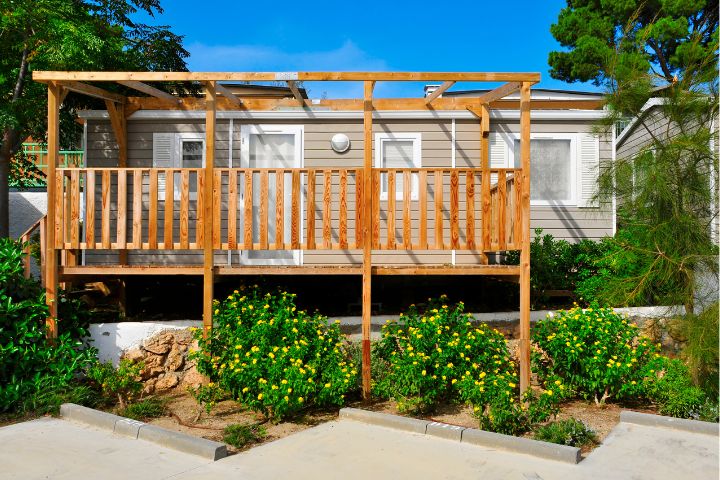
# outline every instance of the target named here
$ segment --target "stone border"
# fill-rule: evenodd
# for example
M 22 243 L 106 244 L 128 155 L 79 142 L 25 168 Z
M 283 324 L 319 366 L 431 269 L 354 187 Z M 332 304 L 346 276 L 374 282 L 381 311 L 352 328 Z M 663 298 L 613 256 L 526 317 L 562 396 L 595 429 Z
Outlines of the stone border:
M 655 427 L 662 427 L 689 432 L 716 436 L 720 435 L 720 425 L 717 423 L 671 417 L 623 410 L 620 415 L 620 422 L 630 423 L 639 425 Z
M 545 442 L 526 438 L 507 435 L 470 428 L 466 428 L 447 424 L 352 408 L 342 408 L 339 414 L 339 419 L 347 419 L 400 430 L 429 435 L 445 439 L 492 448 L 496 448 L 572 464 L 578 464 L 581 458 L 581 453 L 579 448 Z
M 110 431 L 116 434 L 151 442 L 167 448 L 199 456 L 214 461 L 218 460 L 227 456 L 227 448 L 225 444 L 162 428 L 134 420 L 70 403 L 61 404 L 60 417 Z

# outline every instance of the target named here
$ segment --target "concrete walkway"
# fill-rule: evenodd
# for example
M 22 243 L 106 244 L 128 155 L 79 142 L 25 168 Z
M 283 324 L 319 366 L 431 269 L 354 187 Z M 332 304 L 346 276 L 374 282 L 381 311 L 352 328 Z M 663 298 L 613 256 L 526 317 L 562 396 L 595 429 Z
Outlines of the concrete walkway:
M 603 444 L 578 465 L 573 465 L 416 434 L 345 420 L 327 423 L 282 439 L 212 463 L 196 457 L 167 450 L 150 443 L 121 437 L 105 431 L 57 419 L 41 419 L 0 429 L 0 479 L 85 479 L 206 479 L 229 478 L 249 480 L 282 478 L 303 479 L 446 479 L 622 479 L 717 479 L 719 468 L 718 450 L 720 446 L 718 437 L 663 428 L 623 423 L 617 426 Z

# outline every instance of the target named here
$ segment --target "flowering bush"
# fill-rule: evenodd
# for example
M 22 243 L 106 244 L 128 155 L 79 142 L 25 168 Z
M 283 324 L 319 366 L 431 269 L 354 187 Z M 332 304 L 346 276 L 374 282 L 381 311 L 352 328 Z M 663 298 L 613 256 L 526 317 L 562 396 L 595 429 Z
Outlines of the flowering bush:
M 191 356 L 197 361 L 198 370 L 241 403 L 276 420 L 289 416 L 310 405 L 343 405 L 347 393 L 357 386 L 357 369 L 346 360 L 339 324 L 328 325 L 326 317 L 297 310 L 294 301 L 295 295 L 284 292 L 266 293 L 255 287 L 237 290 L 221 302 L 215 302 L 214 327 L 211 336 L 205 339 L 200 331 L 195 331 L 200 349 Z
M 524 408 L 519 401 L 518 375 L 502 334 L 484 324 L 472 326 L 470 314 L 463 314 L 463 304 L 448 305 L 446 296 L 430 301 L 423 312 L 413 306 L 396 321 L 390 321 L 383 328 L 383 336 L 375 350 L 377 359 L 388 363 L 388 374 L 373 385 L 374 392 L 381 397 L 395 399 L 401 412 L 423 412 L 433 410 L 441 401 L 460 402 L 472 405 L 482 428 L 505 433 L 515 433 L 526 430 L 531 424 L 549 417 L 559 396 L 548 389 L 538 396 L 528 392 L 529 407 Z
M 586 398 L 594 398 L 597 403 L 604 403 L 610 396 L 618 399 L 635 397 L 644 395 L 643 379 L 649 361 L 658 357 L 657 348 L 647 337 L 638 335 L 638 327 L 630 323 L 611 308 L 601 308 L 595 303 L 586 309 L 577 307 L 549 316 L 534 327 L 532 339 L 537 348 L 532 352 L 533 363 L 540 379 L 557 378 Z
M 110 362 L 94 364 L 88 371 L 87 376 L 88 380 L 95 385 L 107 399 L 111 400 L 117 398 L 120 408 L 125 409 L 129 401 L 141 392 L 143 384 L 140 379 L 140 374 L 144 366 L 143 362 L 135 363 L 127 359 L 120 360 L 117 370 Z

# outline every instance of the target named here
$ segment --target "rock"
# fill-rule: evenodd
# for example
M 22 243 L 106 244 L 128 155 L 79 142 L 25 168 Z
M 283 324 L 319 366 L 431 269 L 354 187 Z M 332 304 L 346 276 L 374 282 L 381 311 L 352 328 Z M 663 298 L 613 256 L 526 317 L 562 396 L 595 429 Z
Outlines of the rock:
M 143 394 L 152 394 L 155 390 L 155 385 L 157 381 L 158 380 L 153 378 L 146 381 L 144 384 L 143 390 Z
M 140 371 L 140 377 L 143 381 L 155 378 L 165 372 L 164 367 L 151 367 L 147 366 Z
M 182 382 L 182 386 L 186 387 L 187 386 L 196 387 L 207 384 L 210 381 L 207 377 L 198 372 L 195 366 L 192 366 L 191 368 L 185 371 L 183 377 Z
M 172 333 L 165 331 L 167 332 L 162 332 L 153 337 L 144 344 L 144 349 L 152 353 L 159 355 L 163 355 L 170 351 L 172 345 L 174 341 L 174 337 Z
M 159 367 L 164 364 L 165 358 L 163 355 L 147 354 L 146 355 L 143 361 L 146 367 Z
M 122 354 L 122 358 L 130 361 L 134 363 L 144 360 L 144 353 L 142 349 L 138 347 L 136 347 L 126 351 Z
M 163 391 L 171 389 L 175 387 L 179 384 L 179 380 L 178 376 L 173 374 L 169 374 L 157 380 L 155 384 L 155 391 Z
M 185 359 L 181 351 L 177 346 L 173 346 L 172 350 L 169 353 L 165 362 L 165 369 L 173 372 L 177 371 L 183 366 Z

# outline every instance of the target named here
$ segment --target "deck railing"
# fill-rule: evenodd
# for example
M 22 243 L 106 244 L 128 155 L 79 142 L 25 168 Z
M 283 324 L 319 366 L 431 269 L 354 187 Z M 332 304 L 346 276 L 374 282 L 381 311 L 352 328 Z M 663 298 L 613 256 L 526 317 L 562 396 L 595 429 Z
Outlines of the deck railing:
M 349 250 L 362 248 L 363 208 L 355 208 L 363 203 L 363 168 L 252 168 L 216 168 L 213 172 L 213 214 L 212 243 L 215 250 Z M 62 249 L 149 250 L 201 250 L 204 244 L 203 194 L 206 178 L 204 169 L 102 168 L 59 168 L 56 177 L 55 216 L 55 247 Z M 495 251 L 520 249 L 520 197 L 514 181 L 519 169 L 438 168 L 390 169 L 372 169 L 372 215 L 371 221 L 372 248 L 378 250 L 462 250 Z

